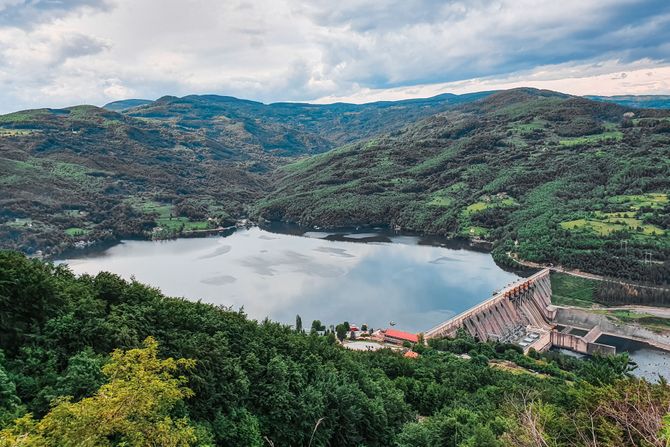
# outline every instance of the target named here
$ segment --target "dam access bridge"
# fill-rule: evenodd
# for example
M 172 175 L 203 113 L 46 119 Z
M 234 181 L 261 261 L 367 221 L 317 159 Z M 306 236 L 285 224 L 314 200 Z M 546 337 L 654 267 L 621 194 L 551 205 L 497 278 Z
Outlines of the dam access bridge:
M 602 333 L 598 326 L 582 333 L 554 324 L 557 310 L 551 303 L 551 291 L 550 269 L 546 268 L 531 276 L 508 286 L 487 300 L 425 332 L 424 336 L 426 340 L 433 338 L 454 337 L 459 329 L 463 329 L 472 336 L 482 341 L 496 341 L 516 344 L 522 347 L 526 353 L 532 348 L 538 351 L 543 351 L 555 346 L 586 354 L 600 353 L 607 354 L 615 353 L 615 347 L 594 342 Z

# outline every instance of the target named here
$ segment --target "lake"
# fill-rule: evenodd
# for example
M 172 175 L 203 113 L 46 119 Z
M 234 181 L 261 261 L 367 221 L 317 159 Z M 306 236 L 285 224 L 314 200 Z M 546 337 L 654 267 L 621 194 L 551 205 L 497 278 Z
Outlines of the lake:
M 346 321 L 375 328 L 387 327 L 392 320 L 398 329 L 414 332 L 424 331 L 490 297 L 494 291 L 520 278 L 498 267 L 488 253 L 475 251 L 438 240 L 371 232 L 334 233 L 313 231 L 300 235 L 272 232 L 255 227 L 238 230 L 228 236 L 157 241 L 125 241 L 106 250 L 63 260 L 77 274 L 111 271 L 127 279 L 133 276 L 139 281 L 159 288 L 167 295 L 197 300 L 244 310 L 252 319 L 268 318 L 293 325 L 297 313 L 301 316 L 304 327 L 309 328 L 312 320 L 317 319 L 328 325 Z

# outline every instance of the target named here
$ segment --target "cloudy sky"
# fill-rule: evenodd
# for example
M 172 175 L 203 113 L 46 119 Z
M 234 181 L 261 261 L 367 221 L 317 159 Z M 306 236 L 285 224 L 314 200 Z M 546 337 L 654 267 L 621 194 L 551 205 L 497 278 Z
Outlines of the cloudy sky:
M 35 107 L 56 107 L 84 103 L 100 105 L 112 100 L 136 97 L 154 99 L 167 94 L 217 93 L 270 102 L 282 100 L 328 102 L 343 100 L 356 102 L 426 96 L 447 92 L 457 93 L 527 85 L 580 94 L 670 94 L 670 0 L 336 0 L 0 0 L 0 113 Z

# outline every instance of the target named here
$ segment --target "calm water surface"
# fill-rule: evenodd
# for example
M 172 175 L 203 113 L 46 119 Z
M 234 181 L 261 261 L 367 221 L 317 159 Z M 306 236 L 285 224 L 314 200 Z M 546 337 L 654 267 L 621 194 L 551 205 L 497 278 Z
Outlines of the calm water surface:
M 424 331 L 491 296 L 493 291 L 519 279 L 517 275 L 504 271 L 495 264 L 490 254 L 463 249 L 426 245 L 419 237 L 401 236 L 386 236 L 375 233 L 341 234 L 310 232 L 300 236 L 270 232 L 256 228 L 235 231 L 231 236 L 163 241 L 126 241 L 103 252 L 64 260 L 76 274 L 108 271 L 158 287 L 166 294 L 237 308 L 242 307 L 252 319 L 268 318 L 286 323 L 294 324 L 296 314 L 301 314 L 304 327 L 310 327 L 312 319 L 320 319 L 325 325 L 346 321 L 359 324 L 365 323 L 374 328 L 385 327 L 392 321 L 397 322 L 397 328 L 410 331 Z

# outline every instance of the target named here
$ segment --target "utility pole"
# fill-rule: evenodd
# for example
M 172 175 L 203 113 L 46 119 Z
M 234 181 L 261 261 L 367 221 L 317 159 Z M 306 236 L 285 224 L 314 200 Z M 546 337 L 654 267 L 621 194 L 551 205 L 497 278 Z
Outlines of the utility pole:
M 647 264 L 651 264 L 652 262 L 652 253 L 650 252 L 645 252 L 644 255 L 644 263 Z
M 620 242 L 620 248 L 624 248 L 625 246 L 625 253 L 627 257 L 628 240 L 623 240 L 621 241 Z

